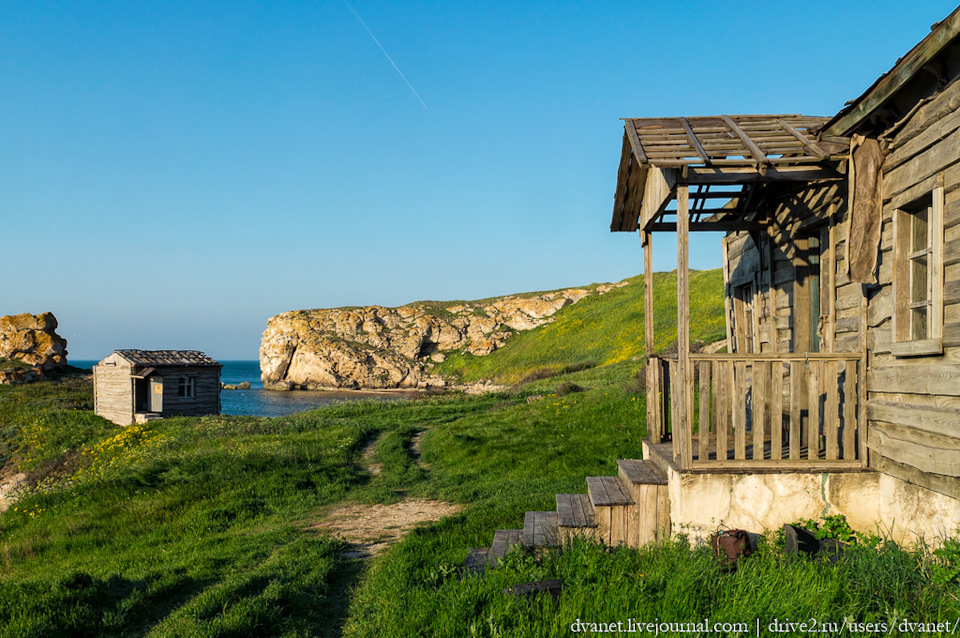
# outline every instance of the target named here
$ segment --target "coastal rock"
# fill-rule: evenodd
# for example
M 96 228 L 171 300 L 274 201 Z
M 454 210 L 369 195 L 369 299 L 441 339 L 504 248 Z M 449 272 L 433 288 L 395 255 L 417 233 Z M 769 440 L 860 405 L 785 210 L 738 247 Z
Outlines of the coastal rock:
M 270 318 L 262 338 L 260 352 L 261 378 L 265 388 L 277 390 L 304 389 L 334 389 L 443 388 L 447 381 L 431 372 L 432 366 L 445 360 L 449 353 L 461 352 L 476 356 L 485 356 L 504 346 L 514 332 L 533 329 L 553 320 L 558 311 L 587 297 L 600 287 L 576 288 L 535 295 L 513 295 L 478 304 L 474 302 L 458 303 L 439 308 L 429 301 L 392 308 L 377 306 L 291 311 Z
M 0 358 L 15 362 L 13 369 L 0 371 L 0 384 L 24 383 L 45 378 L 48 372 L 67 366 L 67 341 L 55 333 L 58 323 L 53 313 L 48 312 L 35 315 L 27 313 L 0 317 Z

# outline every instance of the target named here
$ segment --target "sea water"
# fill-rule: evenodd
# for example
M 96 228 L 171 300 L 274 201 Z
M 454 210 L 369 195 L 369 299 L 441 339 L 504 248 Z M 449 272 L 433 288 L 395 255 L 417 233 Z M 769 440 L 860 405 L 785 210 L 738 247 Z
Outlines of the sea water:
M 259 361 L 222 361 L 221 379 L 222 383 L 235 385 L 245 382 L 251 382 L 250 390 L 221 390 L 221 412 L 226 415 L 281 416 L 309 410 L 333 403 L 361 399 L 390 400 L 408 398 L 415 393 L 398 393 L 351 391 L 274 391 L 264 390 L 260 377 Z M 69 364 L 76 367 L 90 369 L 97 361 L 79 360 L 70 360 Z

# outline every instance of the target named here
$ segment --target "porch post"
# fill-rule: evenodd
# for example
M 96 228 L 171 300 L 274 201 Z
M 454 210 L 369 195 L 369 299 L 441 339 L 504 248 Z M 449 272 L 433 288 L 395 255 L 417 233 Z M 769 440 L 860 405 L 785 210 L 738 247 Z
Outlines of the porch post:
M 692 465 L 693 399 L 693 378 L 689 360 L 690 349 L 689 320 L 689 194 L 687 185 L 679 185 L 677 192 L 677 256 L 678 330 L 678 373 L 679 387 L 675 389 L 676 400 L 680 401 L 679 423 L 674 426 L 674 453 L 679 456 L 680 466 L 685 469 Z
M 652 237 L 652 233 L 642 229 L 640 233 L 644 254 L 644 274 L 645 348 L 646 360 L 645 365 L 647 420 L 647 435 L 653 444 L 661 443 L 664 432 L 662 405 L 662 369 L 658 360 L 654 359 L 654 317 L 653 294 Z
M 641 236 L 644 253 L 644 279 L 645 301 L 645 353 L 648 358 L 655 353 L 654 342 L 654 316 L 653 293 L 652 246 L 652 233 L 645 231 L 641 231 Z

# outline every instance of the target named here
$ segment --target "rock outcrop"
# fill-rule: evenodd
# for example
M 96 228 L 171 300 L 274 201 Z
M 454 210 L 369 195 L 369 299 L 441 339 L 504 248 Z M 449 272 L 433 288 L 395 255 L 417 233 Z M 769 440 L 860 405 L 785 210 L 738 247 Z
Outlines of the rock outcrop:
M 450 352 L 463 352 L 483 357 L 503 346 L 514 332 L 532 329 L 551 321 L 557 311 L 599 291 L 575 288 L 541 295 L 504 297 L 492 301 L 460 303 L 445 307 L 426 302 L 391 308 L 372 306 L 360 308 L 307 310 L 286 312 L 269 319 L 260 346 L 261 377 L 265 388 L 278 390 L 339 388 L 370 389 L 444 387 L 445 380 L 428 372 L 433 363 L 442 362 Z
M 47 372 L 67 366 L 67 341 L 55 333 L 58 323 L 53 313 L 48 312 L 32 316 L 28 313 L 0 317 L 0 360 L 6 360 L 14 363 L 5 365 L 0 370 L 0 384 L 22 383 L 45 378 Z

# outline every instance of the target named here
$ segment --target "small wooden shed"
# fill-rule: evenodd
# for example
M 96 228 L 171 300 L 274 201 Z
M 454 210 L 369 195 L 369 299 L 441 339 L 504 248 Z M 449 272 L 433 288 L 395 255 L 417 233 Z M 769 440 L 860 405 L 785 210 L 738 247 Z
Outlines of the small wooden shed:
M 220 414 L 220 374 L 222 365 L 202 352 L 190 350 L 146 350 L 122 349 L 114 352 L 93 367 L 94 385 L 94 413 L 120 425 L 128 425 L 168 416 Z

